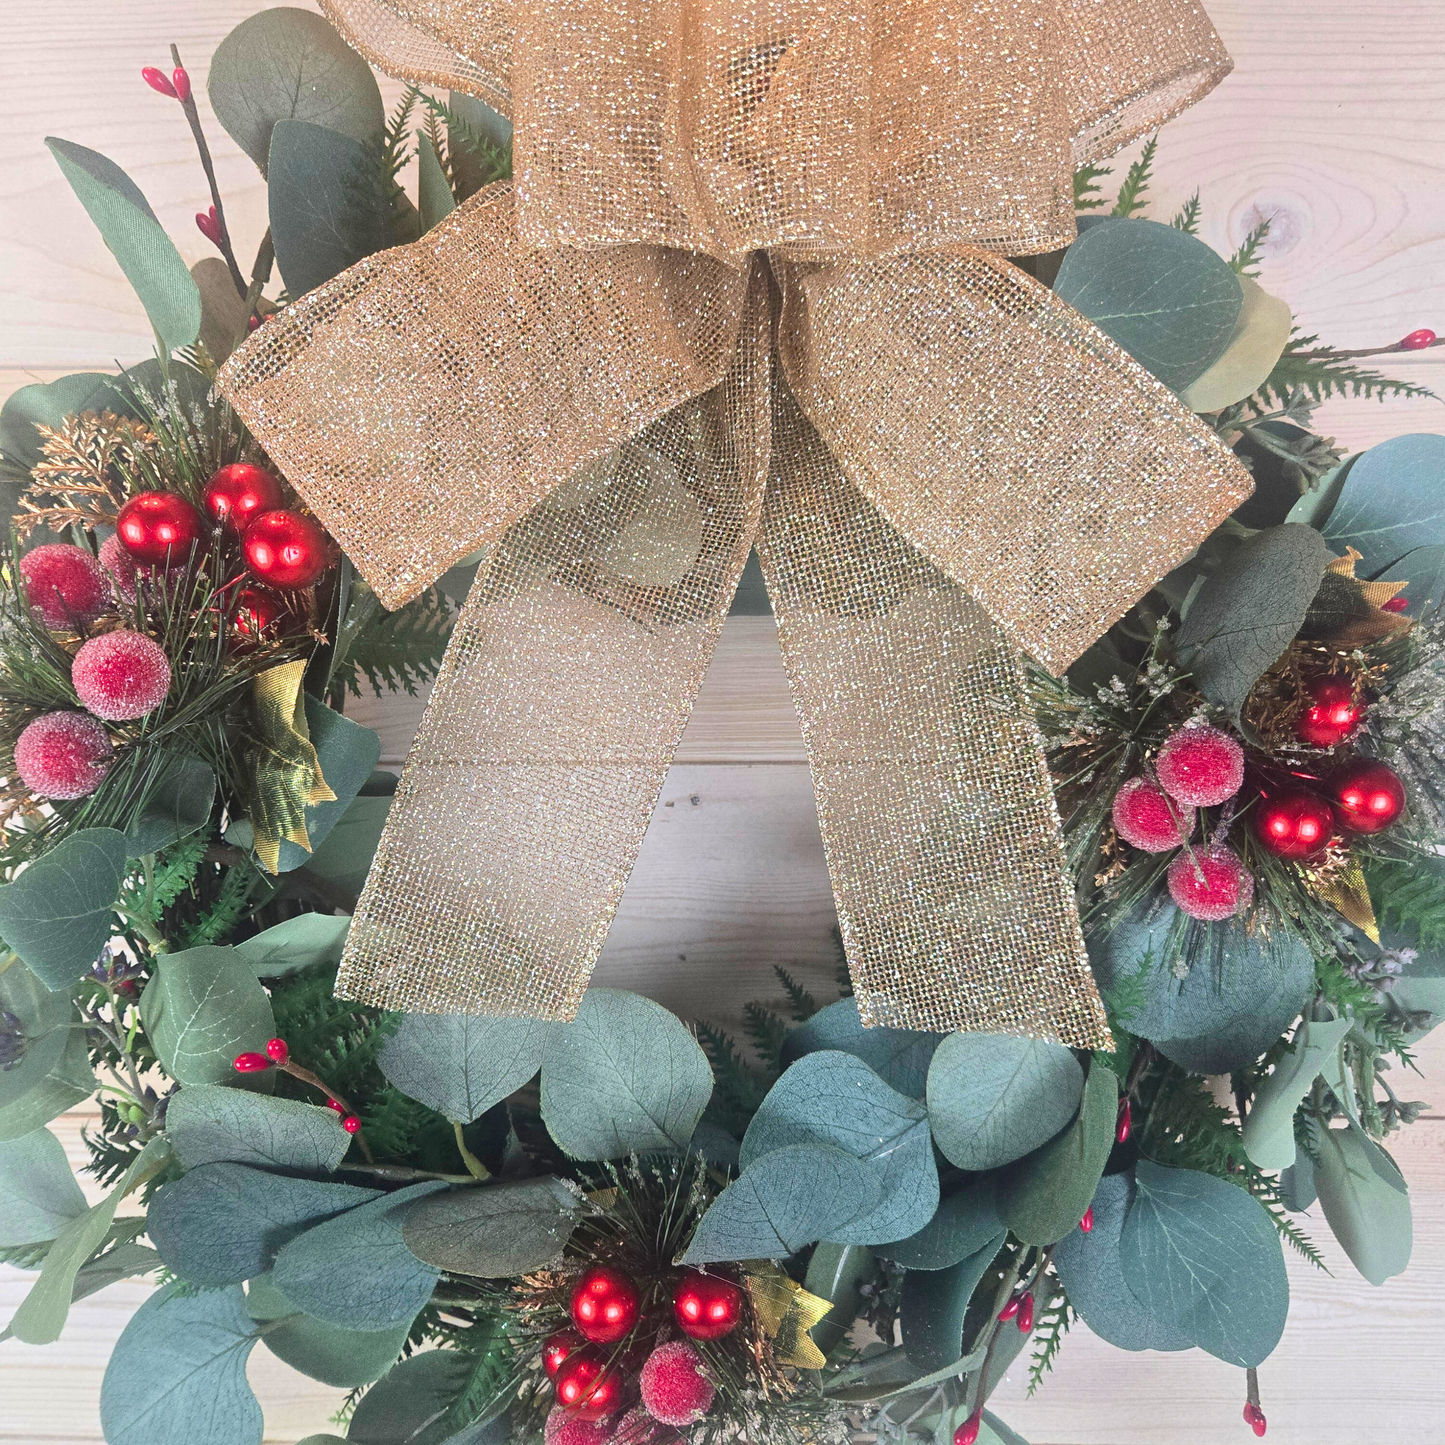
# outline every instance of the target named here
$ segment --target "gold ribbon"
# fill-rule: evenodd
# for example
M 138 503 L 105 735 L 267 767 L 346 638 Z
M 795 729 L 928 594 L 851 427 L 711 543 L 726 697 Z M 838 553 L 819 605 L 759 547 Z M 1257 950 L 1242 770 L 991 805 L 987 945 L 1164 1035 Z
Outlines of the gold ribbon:
M 1249 493 L 1249 477 L 1209 430 L 1103 334 L 1002 256 L 1057 248 L 1072 238 L 1072 168 L 1153 126 L 1209 89 L 1229 68 L 1206 17 L 1187 0 L 1003 0 L 909 4 L 901 0 L 537 0 L 323 0 L 328 15 L 383 70 L 471 91 L 516 119 L 516 183 L 483 190 L 415 244 L 369 258 L 272 318 L 223 369 L 222 389 L 388 605 L 399 605 L 465 554 L 487 548 L 409 760 L 351 930 L 338 988 L 385 1008 L 571 1017 L 587 984 L 751 546 L 760 554 L 807 746 L 843 939 L 865 1023 L 1023 1032 L 1088 1047 L 1109 1037 L 1084 950 L 1041 743 L 1021 689 L 1020 647 L 1057 671 L 1067 665 Z

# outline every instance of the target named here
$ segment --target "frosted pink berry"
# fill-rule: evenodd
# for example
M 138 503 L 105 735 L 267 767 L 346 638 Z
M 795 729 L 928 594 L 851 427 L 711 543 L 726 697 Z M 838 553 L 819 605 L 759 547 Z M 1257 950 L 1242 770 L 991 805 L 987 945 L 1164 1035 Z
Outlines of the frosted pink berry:
M 1178 730 L 1164 742 L 1156 759 L 1156 772 L 1163 789 L 1175 800 L 1186 805 L 1215 806 L 1233 797 L 1239 790 L 1243 781 L 1244 755 L 1239 743 L 1223 731 L 1205 724 L 1192 723 Z
M 82 704 L 98 717 L 113 721 L 137 719 L 154 710 L 165 698 L 171 682 L 171 666 L 163 650 L 151 639 L 137 632 L 118 631 L 93 638 L 81 645 L 72 662 L 72 683 Z
M 609 1445 L 681 1445 L 682 1438 L 675 1429 L 656 1420 L 641 1406 L 636 1406 L 622 1417 L 610 1439 Z
M 1159 786 L 1142 775 L 1126 781 L 1116 794 L 1112 808 L 1113 823 L 1118 834 L 1126 842 L 1147 852 L 1163 852 L 1177 847 L 1187 839 L 1193 828 L 1193 809 L 1189 808 L 1187 820 L 1179 808 Z
M 583 1419 L 556 1405 L 548 1414 L 544 1423 L 544 1445 L 603 1445 L 612 1438 L 612 1422 L 607 1419 L 595 1421 Z
M 99 553 L 99 565 L 108 578 L 112 589 L 118 599 L 128 604 L 134 604 L 137 597 L 137 583 L 138 569 L 134 560 L 121 542 L 118 535 L 112 534 L 101 546 Z
M 667 1425 L 686 1426 L 701 1420 L 715 1398 L 715 1389 L 703 1372 L 700 1357 L 691 1345 L 683 1341 L 673 1341 L 655 1349 L 642 1367 L 639 1378 L 642 1403 L 653 1418 Z
M 1254 881 L 1235 852 L 1221 843 L 1183 851 L 1170 863 L 1167 876 L 1170 895 L 1181 910 L 1191 917 L 1204 921 L 1218 921 L 1229 918 L 1247 908 L 1253 897 Z
M 59 629 L 90 621 L 106 609 L 109 599 L 103 573 L 95 558 L 87 549 L 71 544 L 54 544 L 37 547 L 22 557 L 19 565 L 30 606 L 48 628 Z
M 79 712 L 56 712 L 36 718 L 20 732 L 14 751 L 16 769 L 25 786 L 36 796 L 59 800 L 77 799 L 91 794 L 103 780 L 113 761 L 113 746 L 107 731 L 98 719 Z

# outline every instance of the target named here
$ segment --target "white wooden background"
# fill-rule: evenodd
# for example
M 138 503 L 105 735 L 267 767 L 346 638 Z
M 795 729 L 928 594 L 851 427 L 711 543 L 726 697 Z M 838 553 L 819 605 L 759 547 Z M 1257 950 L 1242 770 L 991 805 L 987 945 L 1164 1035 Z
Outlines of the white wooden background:
M 1239 67 L 1216 93 L 1163 133 L 1155 214 L 1165 219 L 1197 185 L 1203 194 L 1206 239 L 1227 250 L 1264 214 L 1273 218 L 1263 278 L 1309 329 L 1346 348 L 1388 342 L 1421 325 L 1445 332 L 1445 6 L 1434 0 L 1217 0 L 1209 7 Z M 168 43 L 176 41 L 201 93 L 207 58 L 223 34 L 260 5 L 254 0 L 0 0 L 0 398 L 27 381 L 142 359 L 150 333 L 136 301 L 40 142 L 50 132 L 103 150 L 135 177 L 189 261 L 211 252 L 190 219 L 208 200 L 179 110 L 140 83 L 141 65 L 169 66 Z M 647 990 L 681 1012 L 726 1018 L 743 999 L 771 993 L 771 964 L 790 965 L 829 998 L 831 908 L 804 760 L 768 619 L 731 619 L 599 969 L 599 981 Z M 1439 1364 L 1445 1327 L 1445 1038 L 1422 1052 L 1423 1081 L 1412 1080 L 1404 1096 L 1441 1097 L 1395 1151 L 1413 1192 L 1417 1246 L 1411 1272 L 1379 1290 L 1366 1286 L 1316 1223 L 1334 1278 L 1291 1263 L 1294 1302 L 1285 1339 L 1261 1372 L 1270 1438 L 1284 1445 L 1361 1445 L 1381 1439 L 1442 1440 Z M 999 1413 L 1036 1445 L 1219 1445 L 1251 1439 L 1240 1419 L 1242 1375 L 1206 1356 L 1125 1355 L 1077 1328 L 1047 1386 L 1029 1401 L 1018 1368 L 997 1398 Z M 105 1358 L 146 1286 L 123 1283 L 77 1306 L 61 1342 L 46 1349 L 0 1344 L 0 1442 L 97 1442 L 97 1396 Z M 325 1427 L 339 1397 L 256 1350 L 249 1374 L 266 1408 L 267 1441 L 288 1442 Z M 1319 424 L 1354 449 L 1412 429 L 1445 431 L 1440 404 L 1336 401 L 1320 409 Z M 238 251 L 247 259 L 264 225 L 264 192 L 251 165 L 214 125 L 208 127 Z M 386 759 L 400 762 L 417 710 L 394 705 L 364 717 L 384 733 Z M 1445 388 L 1445 350 L 1391 362 L 1395 374 Z M 22 1297 L 28 1277 L 0 1270 L 0 1321 Z M 76 1163 L 84 1161 L 80 1113 L 57 1124 Z

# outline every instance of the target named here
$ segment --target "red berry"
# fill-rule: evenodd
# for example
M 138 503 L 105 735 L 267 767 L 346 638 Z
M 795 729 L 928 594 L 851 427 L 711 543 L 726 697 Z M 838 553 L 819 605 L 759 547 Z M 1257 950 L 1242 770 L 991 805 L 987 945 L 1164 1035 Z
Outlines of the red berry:
M 219 223 L 214 205 L 207 213 L 196 213 L 195 220 L 198 228 L 206 238 L 219 248 L 221 244 L 221 233 Z
M 693 1424 L 702 1419 L 715 1399 L 716 1390 L 703 1371 L 702 1362 L 695 1349 L 685 1341 L 673 1341 L 655 1349 L 644 1364 L 639 1377 L 639 1386 L 643 1405 L 653 1418 L 665 1424 L 682 1427 Z
M 1426 349 L 1434 345 L 1437 339 L 1435 331 L 1426 328 L 1422 328 L 1413 331 L 1402 338 L 1398 344 L 1402 350 L 1419 350 Z
M 982 1417 L 982 1408 L 975 1410 L 955 1431 L 952 1438 L 954 1445 L 975 1445 L 980 1432 Z
M 1114 798 L 1112 812 L 1115 829 L 1124 841 L 1147 852 L 1163 852 L 1177 847 L 1187 839 L 1193 827 L 1193 809 L 1189 809 L 1187 822 L 1178 805 L 1147 777 L 1138 776 L 1124 783 Z
M 569 1414 L 562 1406 L 555 1406 L 548 1414 L 544 1423 L 544 1445 L 606 1445 L 614 1439 L 611 1422 L 603 1420 L 596 1421 Z
M 177 92 L 171 80 L 157 67 L 142 67 L 141 74 L 143 79 L 152 89 L 163 95 L 173 98 L 177 98 Z
M 97 718 L 79 712 L 56 712 L 36 718 L 22 730 L 14 746 L 15 768 L 25 786 L 36 796 L 56 800 L 69 800 L 87 796 L 97 788 L 113 763 L 114 749 L 108 732 Z
M 1034 1322 L 1035 1303 L 1032 1293 L 1027 1293 L 1022 1296 L 1016 1322 L 1018 1330 L 1024 1334 L 1030 1333 Z
M 287 1062 L 289 1058 L 289 1047 L 284 1039 L 277 1037 L 268 1040 L 265 1051 L 268 1057 L 279 1065 Z
M 618 1423 L 615 1432 L 610 1436 L 608 1445 L 683 1445 L 683 1438 L 675 1429 L 656 1420 L 640 1405 L 634 1407 L 625 1414 Z M 565 1445 L 559 1440 L 556 1445 Z
M 636 1325 L 640 1314 L 639 1295 L 633 1282 L 624 1272 L 609 1266 L 594 1266 L 583 1273 L 572 1290 L 570 1301 L 570 1312 L 574 1323 L 585 1338 L 595 1343 L 612 1343 L 623 1339 Z
M 203 497 L 203 507 L 212 520 L 239 536 L 258 515 L 284 507 L 284 495 L 280 482 L 272 473 L 261 467 L 248 463 L 235 463 L 220 469 L 211 477 Z
M 1342 830 L 1366 835 L 1380 832 L 1398 820 L 1404 810 L 1405 794 L 1401 780 L 1388 766 L 1372 759 L 1358 759 L 1331 774 L 1326 780 L 1326 787 L 1334 809 L 1336 822 Z
M 328 1098 L 326 1102 L 326 1107 L 340 1114 L 345 1115 L 347 1111 L 343 1105 L 337 1100 L 333 1098 Z
M 109 599 L 104 573 L 97 559 L 87 549 L 71 544 L 51 544 L 35 548 L 20 559 L 19 568 L 29 605 L 49 629 L 73 628 L 90 621 L 106 610 Z
M 551 1378 L 555 1378 L 564 1360 L 571 1354 L 583 1346 L 584 1340 L 576 1331 L 565 1329 L 556 1332 L 547 1339 L 542 1348 L 542 1362 L 545 1373 Z
M 1245 1422 L 1252 1424 L 1255 1417 L 1259 1412 L 1258 1409 L 1252 1402 L 1246 1401 L 1243 1407 L 1242 1413 L 1242 1417 Z
M 114 595 L 120 601 L 133 605 L 137 598 L 137 583 L 138 571 L 134 560 L 122 544 L 118 534 L 112 534 L 100 547 L 98 560 L 103 571 L 107 576 Z
M 1094 1212 L 1091 1205 L 1085 1212 L 1079 1223 L 1079 1228 L 1081 1232 L 1086 1234 L 1091 1232 L 1094 1226 Z
M 1262 1438 L 1266 1434 L 1267 1426 L 1267 1421 L 1265 1416 L 1262 1411 L 1256 1409 L 1254 1417 L 1251 1421 L 1251 1427 L 1256 1437 Z
M 1021 1302 L 1021 1296 L 1013 1295 L 1006 1303 L 1000 1312 L 998 1317 L 1000 1322 L 1008 1322 L 1014 1319 L 1018 1314 Z
M 238 639 L 236 646 L 241 650 L 248 650 L 264 639 L 266 632 L 273 629 L 285 613 L 284 605 L 278 597 L 262 588 L 248 586 L 237 596 L 232 625 Z
M 184 102 L 190 99 L 192 92 L 190 78 L 184 68 L 177 67 L 172 70 L 171 78 L 177 100 Z
M 341 1119 L 341 1126 L 345 1132 L 352 1135 L 359 1133 L 362 1127 L 362 1122 L 360 1118 L 353 1114 L 349 1114 Z
M 117 534 L 134 560 L 147 565 L 179 566 L 185 563 L 192 549 L 204 536 L 204 524 L 200 513 L 189 501 L 175 493 L 159 491 L 139 493 L 121 508 L 116 521 Z
M 1219 843 L 1181 852 L 1171 863 L 1167 873 L 1169 893 L 1177 905 L 1188 916 L 1204 921 L 1218 921 L 1232 917 L 1247 908 L 1253 897 L 1254 881 L 1234 851 Z
M 1307 688 L 1309 701 L 1302 711 L 1296 723 L 1296 737 L 1312 746 L 1326 748 L 1338 745 L 1355 732 L 1364 716 L 1365 708 L 1357 699 L 1354 683 L 1350 678 L 1331 675 L 1314 680 Z
M 112 721 L 139 719 L 154 710 L 165 700 L 171 682 L 171 665 L 160 645 L 142 634 L 129 631 L 117 631 L 89 639 L 77 650 L 72 662 L 71 681 L 82 704 L 97 717 Z
M 555 1378 L 556 1393 L 560 1404 L 572 1415 L 589 1420 L 598 1420 L 615 1411 L 622 1404 L 623 1380 L 619 1371 L 609 1367 L 604 1356 L 597 1350 L 584 1348 L 573 1353 L 564 1360 Z
M 679 1281 L 673 1292 L 674 1319 L 682 1333 L 694 1339 L 712 1340 L 726 1336 L 738 1326 L 742 1319 L 744 1294 L 737 1284 L 719 1276 L 690 1272 Z
M 273 587 L 289 590 L 307 587 L 319 577 L 327 565 L 328 549 L 325 535 L 315 522 L 293 511 L 278 509 L 263 513 L 255 518 L 242 536 L 242 548 L 247 564 L 256 576 Z
M 272 1067 L 272 1061 L 263 1054 L 256 1052 L 244 1052 L 237 1055 L 233 1061 L 233 1067 L 237 1072 L 246 1073 L 263 1071 Z
M 1334 818 L 1330 803 L 1302 790 L 1284 792 L 1274 798 L 1261 798 L 1251 820 L 1254 835 L 1264 850 L 1274 856 L 1294 860 L 1306 859 L 1322 851 L 1328 844 L 1334 829 Z
M 1217 806 L 1235 795 L 1242 784 L 1244 759 L 1239 743 L 1221 730 L 1203 723 L 1191 723 L 1172 734 L 1161 747 L 1155 763 L 1159 781 L 1165 791 L 1178 802 L 1188 805 Z
M 1117 1143 L 1122 1144 L 1128 1141 L 1132 1131 L 1132 1111 L 1129 1098 L 1121 1099 L 1116 1116 L 1115 1138 Z
M 1397 595 L 1381 603 L 1381 610 L 1390 613 L 1397 614 L 1404 613 L 1408 608 L 1408 599 L 1403 595 Z

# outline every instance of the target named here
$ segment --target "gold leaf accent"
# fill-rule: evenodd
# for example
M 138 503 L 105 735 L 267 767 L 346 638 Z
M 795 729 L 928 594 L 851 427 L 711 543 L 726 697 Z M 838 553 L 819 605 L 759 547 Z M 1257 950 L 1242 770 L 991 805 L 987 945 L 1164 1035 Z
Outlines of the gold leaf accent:
M 259 748 L 252 790 L 250 813 L 256 857 L 268 872 L 279 872 L 279 847 L 283 839 L 311 852 L 305 820 L 305 807 L 337 798 L 325 780 L 309 735 L 302 684 L 306 664 L 304 659 L 297 659 L 262 672 L 252 683 L 252 700 Z
M 1338 911 L 1346 920 L 1361 931 L 1377 946 L 1380 942 L 1378 924 L 1361 866 L 1352 856 L 1345 867 L 1326 881 L 1315 885 L 1314 891 L 1321 900 Z
M 755 1311 L 765 1335 L 772 1341 L 774 1357 L 779 1363 L 806 1369 L 821 1369 L 827 1360 L 808 1332 L 832 1310 L 832 1303 L 807 1291 L 771 1263 L 761 1262 L 751 1266 L 744 1279 Z

